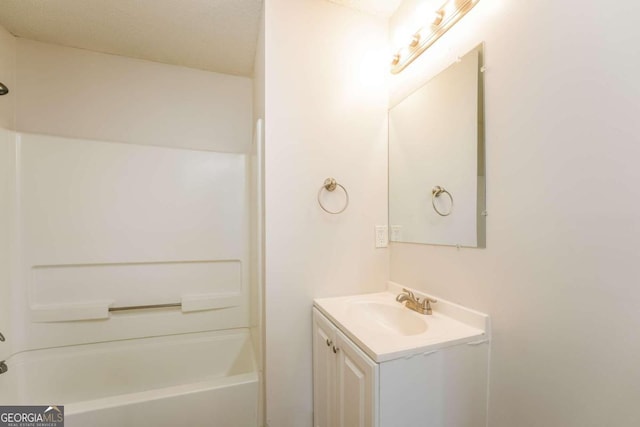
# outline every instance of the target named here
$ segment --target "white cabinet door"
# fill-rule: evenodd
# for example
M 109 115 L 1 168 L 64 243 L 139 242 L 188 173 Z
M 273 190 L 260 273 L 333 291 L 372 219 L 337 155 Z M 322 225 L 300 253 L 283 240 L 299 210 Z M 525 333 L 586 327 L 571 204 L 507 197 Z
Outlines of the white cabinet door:
M 486 339 L 422 353 L 377 364 L 370 358 L 320 312 L 313 308 L 314 423 L 314 427 L 474 427 L 486 425 L 486 411 L 489 343 Z
M 371 360 L 346 337 L 341 332 L 336 331 L 337 381 L 337 420 L 336 427 L 376 427 L 378 423 L 377 411 L 378 365 Z
M 313 312 L 313 366 L 314 388 L 314 427 L 335 427 L 335 408 L 336 404 L 335 379 L 336 358 L 333 351 L 336 329 L 327 319 L 314 309 Z

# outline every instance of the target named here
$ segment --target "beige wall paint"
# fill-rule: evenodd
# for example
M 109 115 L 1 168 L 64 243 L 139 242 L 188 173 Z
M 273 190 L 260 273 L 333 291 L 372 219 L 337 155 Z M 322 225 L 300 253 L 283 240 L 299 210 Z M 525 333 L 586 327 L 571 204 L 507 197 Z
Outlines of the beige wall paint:
M 47 44 L 19 38 L 17 42 L 17 67 L 19 94 L 17 101 L 17 129 L 23 132 L 110 141 L 232 152 L 248 152 L 251 143 L 252 99 L 252 82 L 249 78 L 233 76 Z
M 11 277 L 10 267 L 11 263 L 11 234 L 13 217 L 12 213 L 13 209 L 10 203 L 13 184 L 13 173 L 12 160 L 15 154 L 13 149 L 12 140 L 13 134 L 9 130 L 14 128 L 15 120 L 15 58 L 16 54 L 14 37 L 0 26 L 0 79 L 10 90 L 9 94 L 0 97 L 0 330 L 6 337 L 8 341 L 0 342 L 0 360 L 4 360 L 10 353 L 13 340 L 10 321 L 11 301 L 10 283 Z
M 394 243 L 391 248 L 391 280 L 488 312 L 493 322 L 489 425 L 493 427 L 558 426 L 566 427 L 635 426 L 640 422 L 640 408 L 636 402 L 640 392 L 640 309 L 640 190 L 638 102 L 640 98 L 640 60 L 630 52 L 636 52 L 640 30 L 636 22 L 640 7 L 636 2 L 576 2 L 482 0 L 474 10 L 400 75 L 392 79 L 392 102 L 421 84 L 480 42 L 485 41 L 487 208 L 487 249 L 466 249 Z M 399 22 L 392 20 L 392 33 Z
M 387 79 L 387 19 L 369 16 L 322 0 L 272 0 L 265 3 L 266 23 L 266 183 L 266 361 L 267 419 L 271 427 L 306 427 L 312 424 L 312 345 L 311 310 L 313 297 L 350 294 L 382 290 L 388 278 L 388 249 L 374 249 L 374 225 L 387 223 L 386 191 Z M 317 204 L 316 195 L 324 179 L 334 176 L 349 192 L 351 199 L 348 209 L 340 215 L 327 215 Z M 343 200 L 338 190 L 333 198 Z
M 16 39 L 10 33 L 0 26 L 0 82 L 4 83 L 9 88 L 10 92 L 6 95 L 0 97 L 0 128 L 13 129 L 15 125 L 15 103 L 16 93 L 15 89 L 16 61 Z
M 252 296 L 250 313 L 252 317 L 251 322 L 252 327 L 251 332 L 261 378 L 259 398 L 258 418 L 260 422 L 259 427 L 263 426 L 265 415 L 264 358 L 265 351 L 264 332 L 265 321 L 264 316 L 264 128 L 265 106 L 265 75 L 264 8 L 261 14 L 254 64 L 253 81 L 253 143 L 251 149 L 251 179 L 252 187 L 250 192 L 251 202 L 250 208 L 251 220 L 250 244 L 251 258 L 250 280 Z
M 253 115 L 254 121 L 265 116 L 265 48 L 265 14 L 263 9 L 260 19 L 257 44 L 256 47 L 256 53 L 254 61 L 253 80 Z

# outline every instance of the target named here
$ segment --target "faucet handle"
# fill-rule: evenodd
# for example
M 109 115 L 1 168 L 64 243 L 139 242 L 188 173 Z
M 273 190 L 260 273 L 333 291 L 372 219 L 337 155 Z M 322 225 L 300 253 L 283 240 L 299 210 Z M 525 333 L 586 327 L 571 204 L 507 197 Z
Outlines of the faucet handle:
M 402 289 L 410 298 L 415 299 L 415 296 L 412 291 L 409 290 L 405 288 Z
M 425 296 L 423 300 L 420 302 L 421 306 L 425 313 L 426 314 L 430 315 L 432 314 L 432 310 L 431 303 L 435 303 L 438 301 L 435 299 L 431 298 L 427 296 Z
M 438 301 L 435 299 L 431 298 L 427 296 L 425 296 L 423 300 L 419 301 L 421 300 L 418 298 L 418 302 L 420 302 L 423 307 L 427 307 L 430 306 L 431 303 L 435 303 Z

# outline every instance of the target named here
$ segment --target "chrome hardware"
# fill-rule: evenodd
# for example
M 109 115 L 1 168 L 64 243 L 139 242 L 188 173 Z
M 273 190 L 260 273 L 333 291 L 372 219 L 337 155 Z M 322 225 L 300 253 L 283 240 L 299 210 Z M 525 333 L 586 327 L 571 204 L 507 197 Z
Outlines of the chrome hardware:
M 467 343 L 467 345 L 474 346 L 480 345 L 482 344 L 487 343 L 490 341 L 487 339 L 482 339 L 480 340 Z
M 431 303 L 435 303 L 438 301 L 437 300 L 427 297 L 425 297 L 421 304 L 423 314 L 430 315 L 432 314 L 432 310 Z
M 454 201 L 452 195 L 444 187 L 438 186 L 432 187 L 432 206 L 438 215 L 442 216 L 446 216 L 450 215 L 453 209 Z M 441 212 L 436 206 L 435 202 L 436 198 L 441 197 L 439 196 L 443 194 L 447 194 L 450 199 L 450 206 L 448 212 Z
M 169 303 L 165 304 L 141 305 L 133 306 L 109 307 L 108 311 L 111 312 L 129 311 L 134 310 L 157 309 L 164 308 L 178 308 L 183 305 L 180 303 Z
M 404 304 L 408 308 L 421 314 L 430 315 L 432 314 L 432 310 L 431 303 L 435 303 L 438 301 L 429 297 L 426 297 L 421 301 L 419 297 L 415 297 L 414 293 L 407 289 L 403 288 L 403 292 L 396 297 L 396 301 Z
M 8 371 L 8 366 L 7 366 L 5 361 L 0 361 L 0 374 L 2 374 Z
M 332 341 L 331 340 L 327 338 L 326 341 L 327 346 L 331 346 L 332 345 Z
M 5 339 L 4 335 L 0 332 L 0 342 L 4 342 L 5 340 Z
M 333 351 L 335 355 L 339 350 L 340 349 L 335 346 L 333 346 Z
M 318 202 L 321 208 L 326 212 L 330 214 L 339 214 L 343 212 L 347 208 L 349 204 L 349 195 L 345 187 L 340 184 L 333 178 L 327 178 L 322 185 L 319 190 L 317 197 Z M 323 204 L 321 200 L 321 196 L 323 189 L 329 192 L 333 192 L 339 186 L 343 191 L 345 195 L 345 201 L 344 205 L 340 210 L 334 211 L 328 210 Z
M 0 96 L 5 95 L 9 93 L 9 88 L 8 90 L 7 86 L 0 82 Z
M 410 300 L 415 302 L 416 298 L 412 291 L 410 291 L 405 288 L 403 288 L 403 293 L 399 294 L 396 298 L 396 301 L 399 302 L 409 301 Z

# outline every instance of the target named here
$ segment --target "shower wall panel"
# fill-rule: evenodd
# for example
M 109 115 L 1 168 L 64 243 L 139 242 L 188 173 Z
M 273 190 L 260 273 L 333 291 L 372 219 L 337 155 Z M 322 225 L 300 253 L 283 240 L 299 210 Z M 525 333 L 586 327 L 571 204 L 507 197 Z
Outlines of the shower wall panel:
M 12 132 L 0 127 L 0 333 L 4 336 L 10 337 L 12 324 L 11 319 L 11 259 L 12 255 L 11 246 L 13 230 L 12 225 L 14 221 L 13 196 L 12 198 L 15 176 L 15 147 L 13 143 L 16 135 Z M 0 361 L 5 359 L 12 353 L 11 349 L 13 344 L 11 340 L 0 340 Z
M 248 326 L 248 168 L 246 155 L 21 134 L 16 137 L 17 190 L 16 217 L 20 218 L 16 248 L 18 274 L 14 282 L 23 329 L 17 333 L 18 348 L 28 349 L 148 336 Z M 108 308 L 181 303 L 183 308 L 174 308 L 109 312 Z

